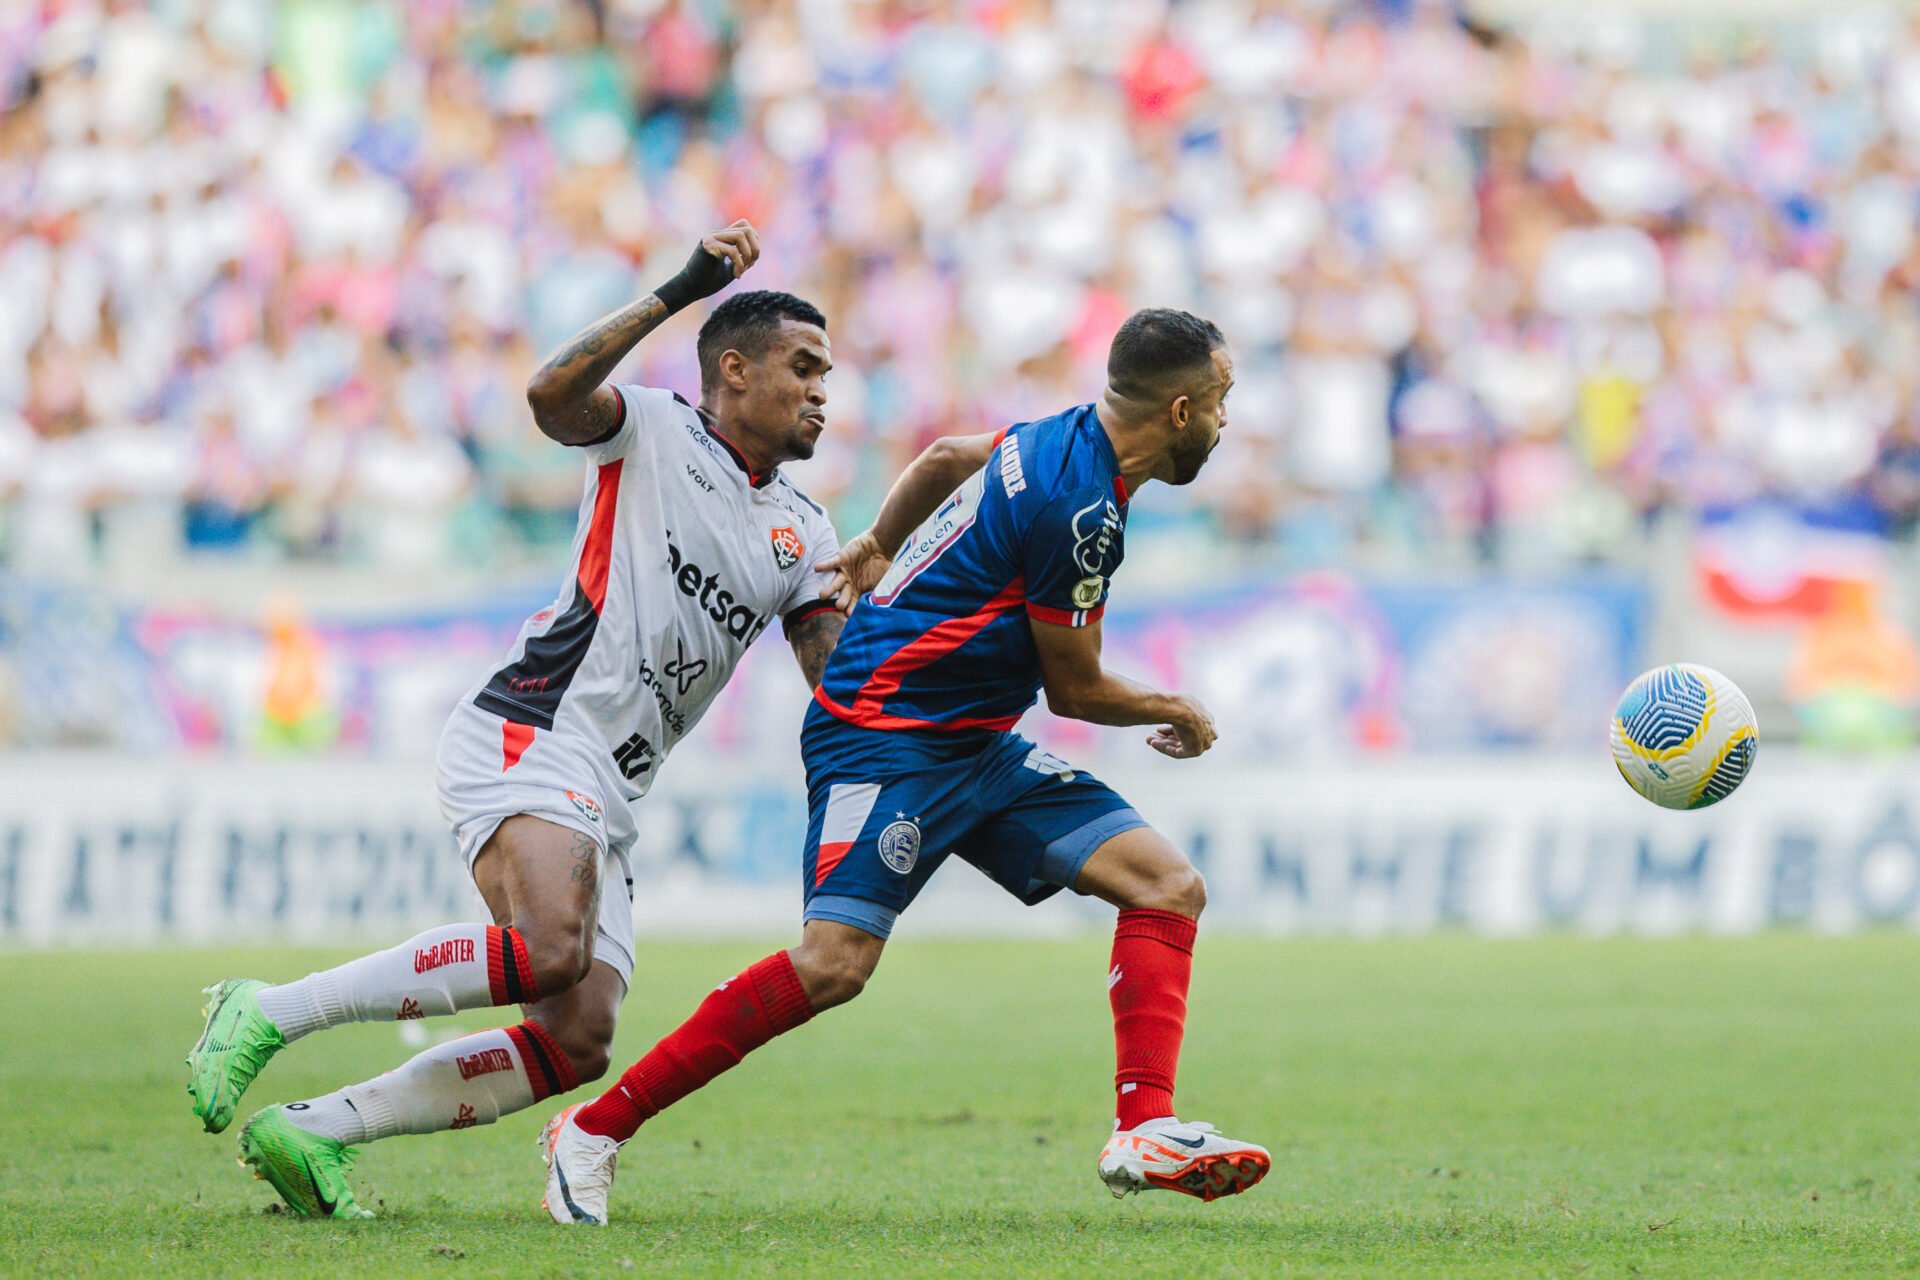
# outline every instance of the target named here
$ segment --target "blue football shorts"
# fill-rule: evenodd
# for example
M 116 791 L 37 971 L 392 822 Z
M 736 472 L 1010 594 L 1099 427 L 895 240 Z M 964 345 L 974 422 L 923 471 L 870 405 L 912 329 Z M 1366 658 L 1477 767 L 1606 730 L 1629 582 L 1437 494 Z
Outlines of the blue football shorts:
M 831 722 L 812 717 L 803 740 L 809 771 L 809 823 L 804 856 L 805 920 L 835 920 L 883 938 L 949 854 L 957 854 L 1029 906 L 1074 883 L 1089 856 L 1109 838 L 1149 824 L 1115 791 L 1014 733 L 970 735 L 966 747 L 947 758 L 901 736 Z M 888 761 L 875 757 L 889 738 L 903 748 Z M 867 749 L 838 750 L 851 742 Z

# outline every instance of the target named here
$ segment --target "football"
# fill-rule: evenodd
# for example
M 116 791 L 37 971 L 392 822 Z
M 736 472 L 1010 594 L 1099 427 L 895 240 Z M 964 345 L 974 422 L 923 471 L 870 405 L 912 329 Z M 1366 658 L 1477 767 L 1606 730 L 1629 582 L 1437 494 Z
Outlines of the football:
M 1757 749 L 1757 723 L 1749 700 L 1727 676 L 1702 665 L 1679 663 L 1652 669 L 1631 682 L 1619 701 L 1611 724 L 1611 741 L 1617 768 L 1628 784 L 1648 800 L 1668 809 L 1700 809 L 1730 796 L 1750 771 Z

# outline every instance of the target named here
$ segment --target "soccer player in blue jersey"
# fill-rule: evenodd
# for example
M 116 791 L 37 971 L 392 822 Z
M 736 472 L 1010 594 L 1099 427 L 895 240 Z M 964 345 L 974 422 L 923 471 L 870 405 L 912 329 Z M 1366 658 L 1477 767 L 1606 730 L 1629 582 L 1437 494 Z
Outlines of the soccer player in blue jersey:
M 1198 756 L 1214 743 L 1213 720 L 1194 698 L 1155 690 L 1103 669 L 1100 623 L 1112 576 L 1122 560 L 1129 498 L 1149 480 L 1186 485 L 1201 471 L 1224 426 L 1233 364 L 1217 327 L 1183 311 L 1143 310 L 1125 321 L 1110 347 L 1107 388 L 1100 401 L 993 434 L 938 441 L 899 478 L 871 529 L 848 543 L 829 588 L 854 609 L 819 686 L 802 735 L 811 813 L 804 858 L 805 923 L 799 947 L 767 957 L 724 984 L 600 1098 L 556 1114 L 541 1137 L 549 1169 L 546 1204 L 556 1222 L 605 1222 L 617 1149 L 647 1120 L 776 1036 L 857 995 L 876 966 L 895 921 L 949 854 L 964 858 L 1029 905 L 1066 887 L 1119 908 L 1108 986 L 1115 1025 L 1117 1117 L 1097 1170 L 1115 1195 L 1166 1188 L 1209 1200 L 1251 1188 L 1271 1167 L 1267 1151 L 1175 1117 L 1173 1094 L 1203 881 L 1186 856 L 1111 789 L 1011 731 L 1043 689 L 1053 713 L 1104 725 L 1158 726 L 1146 743 L 1174 759 Z

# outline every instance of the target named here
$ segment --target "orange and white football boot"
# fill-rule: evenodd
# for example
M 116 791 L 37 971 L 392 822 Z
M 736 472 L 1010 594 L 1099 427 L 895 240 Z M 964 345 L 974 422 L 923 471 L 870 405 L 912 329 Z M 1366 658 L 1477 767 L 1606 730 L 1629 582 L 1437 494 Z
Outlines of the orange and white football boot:
M 1211 1123 L 1184 1123 L 1167 1116 L 1112 1135 L 1099 1157 L 1098 1174 L 1116 1198 L 1147 1190 L 1170 1190 L 1210 1201 L 1247 1190 L 1260 1181 L 1271 1169 L 1271 1157 L 1263 1147 L 1222 1137 Z
M 586 1133 L 574 1122 L 576 1113 L 587 1103 L 581 1102 L 565 1108 L 548 1121 L 538 1140 L 541 1155 L 548 1167 L 546 1192 L 540 1205 L 556 1223 L 604 1226 L 620 1143 L 610 1138 Z

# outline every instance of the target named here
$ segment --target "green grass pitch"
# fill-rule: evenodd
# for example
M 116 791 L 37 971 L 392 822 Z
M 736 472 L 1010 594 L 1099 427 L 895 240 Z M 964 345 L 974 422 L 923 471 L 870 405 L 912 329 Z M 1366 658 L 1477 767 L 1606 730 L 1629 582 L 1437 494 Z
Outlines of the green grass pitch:
M 0 1275 L 201 1277 L 570 1275 L 1689 1276 L 1879 1275 L 1920 1270 L 1920 939 L 1899 935 L 1654 941 L 1262 941 L 1202 936 L 1180 1090 L 1182 1112 L 1272 1147 L 1276 1171 L 1250 1194 L 1209 1205 L 1167 1194 L 1112 1201 L 1092 1170 L 1111 1113 L 1105 943 L 896 943 L 863 999 L 781 1040 L 647 1128 L 624 1152 L 610 1229 L 560 1230 L 537 1216 L 542 1174 L 533 1143 L 548 1106 L 473 1131 L 387 1141 L 364 1153 L 355 1185 L 378 1221 L 338 1225 L 267 1213 L 274 1195 L 234 1163 L 235 1133 L 203 1135 L 188 1108 L 181 1057 L 198 1032 L 199 986 L 229 972 L 287 979 L 341 955 L 306 951 L 0 955 L 13 1005 L 0 1062 Z M 625 1063 L 767 946 L 736 943 L 644 946 L 617 1057 Z M 269 1066 L 241 1113 L 373 1074 L 406 1056 L 393 1025 L 345 1028 L 300 1042 Z

